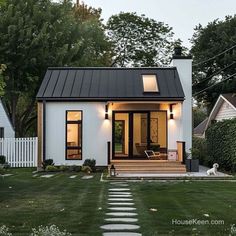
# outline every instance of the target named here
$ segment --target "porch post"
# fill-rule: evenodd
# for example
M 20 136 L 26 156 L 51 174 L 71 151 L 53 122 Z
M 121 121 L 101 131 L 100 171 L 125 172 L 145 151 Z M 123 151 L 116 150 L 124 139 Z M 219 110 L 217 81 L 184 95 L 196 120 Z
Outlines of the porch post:
M 177 141 L 177 146 L 178 160 L 182 162 L 181 163 L 185 164 L 185 142 L 181 141 Z

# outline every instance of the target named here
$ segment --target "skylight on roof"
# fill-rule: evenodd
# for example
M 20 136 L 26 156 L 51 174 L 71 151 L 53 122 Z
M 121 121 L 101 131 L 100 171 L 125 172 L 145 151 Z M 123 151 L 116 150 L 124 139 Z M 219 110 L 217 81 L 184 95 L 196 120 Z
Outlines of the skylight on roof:
M 159 92 L 158 84 L 157 83 L 157 79 L 156 75 L 142 75 L 143 82 L 143 86 L 144 92 Z

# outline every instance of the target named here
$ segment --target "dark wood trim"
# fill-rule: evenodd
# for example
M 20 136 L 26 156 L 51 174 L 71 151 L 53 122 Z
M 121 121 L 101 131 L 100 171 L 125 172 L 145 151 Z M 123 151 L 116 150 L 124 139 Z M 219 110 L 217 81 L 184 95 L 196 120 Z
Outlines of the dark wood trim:
M 66 110 L 65 123 L 65 160 L 73 161 L 74 160 L 82 160 L 83 153 L 82 149 L 83 143 L 83 111 L 81 110 Z M 67 125 L 70 124 L 77 124 L 79 126 L 80 124 L 80 129 L 81 135 L 80 135 L 79 134 L 79 127 L 78 130 L 78 137 L 80 136 L 81 146 L 67 146 Z M 81 158 L 75 158 L 71 159 L 67 158 L 67 150 L 80 150 L 81 152 Z M 68 112 L 81 112 L 81 120 L 73 121 L 68 121 Z

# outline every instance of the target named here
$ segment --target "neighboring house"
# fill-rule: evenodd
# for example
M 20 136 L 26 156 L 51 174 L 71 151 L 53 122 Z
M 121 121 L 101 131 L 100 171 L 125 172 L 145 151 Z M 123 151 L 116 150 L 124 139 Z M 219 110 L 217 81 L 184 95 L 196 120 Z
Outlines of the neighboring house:
M 15 136 L 15 132 L 11 122 L 9 118 L 3 103 L 1 97 L 0 100 L 0 138 L 14 138 Z
M 106 166 L 113 163 L 120 172 L 126 163 L 127 167 L 124 171 L 128 171 L 136 166 L 142 167 L 142 172 L 149 171 L 152 166 L 154 171 L 158 171 L 161 164 L 168 172 L 168 162 L 178 167 L 172 172 L 185 171 L 185 167 L 181 164 L 184 152 L 184 142 L 187 150 L 191 149 L 192 141 L 192 60 L 190 56 L 186 57 L 176 53 L 173 58 L 171 67 L 147 68 L 48 68 L 41 86 L 37 95 L 38 107 L 38 124 L 39 152 L 38 167 L 44 159 L 52 158 L 56 165 L 82 165 L 86 158 L 95 159 L 98 166 Z M 153 159 L 148 159 L 145 153 L 149 148 L 159 152 Z M 174 164 L 169 160 L 175 160 Z
M 197 137 L 203 138 L 205 137 L 205 133 L 207 129 L 211 123 L 228 119 L 236 118 L 236 94 L 231 93 L 229 94 L 224 94 L 220 95 L 208 118 L 207 118 L 203 121 L 195 128 L 194 129 L 194 136 Z

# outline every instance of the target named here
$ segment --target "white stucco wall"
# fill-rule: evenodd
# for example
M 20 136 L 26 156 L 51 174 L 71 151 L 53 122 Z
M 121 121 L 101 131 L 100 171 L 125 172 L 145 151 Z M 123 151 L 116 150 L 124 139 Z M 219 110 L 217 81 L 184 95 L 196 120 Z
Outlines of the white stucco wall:
M 95 158 L 98 166 L 103 166 L 107 165 L 107 142 L 112 140 L 112 134 L 111 115 L 112 109 L 109 109 L 109 120 L 104 120 L 105 108 L 105 103 L 99 102 L 46 102 L 46 159 L 52 158 L 56 165 L 82 165 L 86 158 Z M 65 160 L 65 135 L 66 130 L 65 126 L 66 118 L 66 110 L 82 110 L 83 114 L 82 127 L 83 125 L 82 142 L 82 160 Z M 177 149 L 176 141 L 183 141 L 183 132 L 182 111 L 182 104 L 178 102 L 173 108 L 174 120 L 169 120 L 169 104 L 161 104 L 159 108 L 161 110 L 167 110 L 168 138 L 168 149 Z
M 185 141 L 186 143 L 186 151 L 189 151 L 192 147 L 192 59 L 173 59 L 171 65 L 177 67 L 178 72 L 184 92 L 185 96 L 185 101 L 183 102 L 182 109 L 182 123 L 183 129 L 182 140 L 178 140 L 181 141 Z
M 12 126 L 6 113 L 1 100 L 0 98 L 0 127 L 3 127 L 4 129 L 4 138 L 14 138 L 15 136 L 15 132 Z
M 46 159 L 52 158 L 56 165 L 82 165 L 85 159 L 89 158 L 92 159 L 96 159 L 97 166 L 102 166 L 107 165 L 107 142 L 112 140 L 112 136 L 111 121 L 104 119 L 105 109 L 105 103 L 85 102 L 81 103 L 77 102 L 46 102 Z M 66 110 L 83 110 L 83 118 L 82 125 L 83 129 L 82 138 L 82 160 L 65 160 L 65 131 L 66 133 L 65 122 Z

